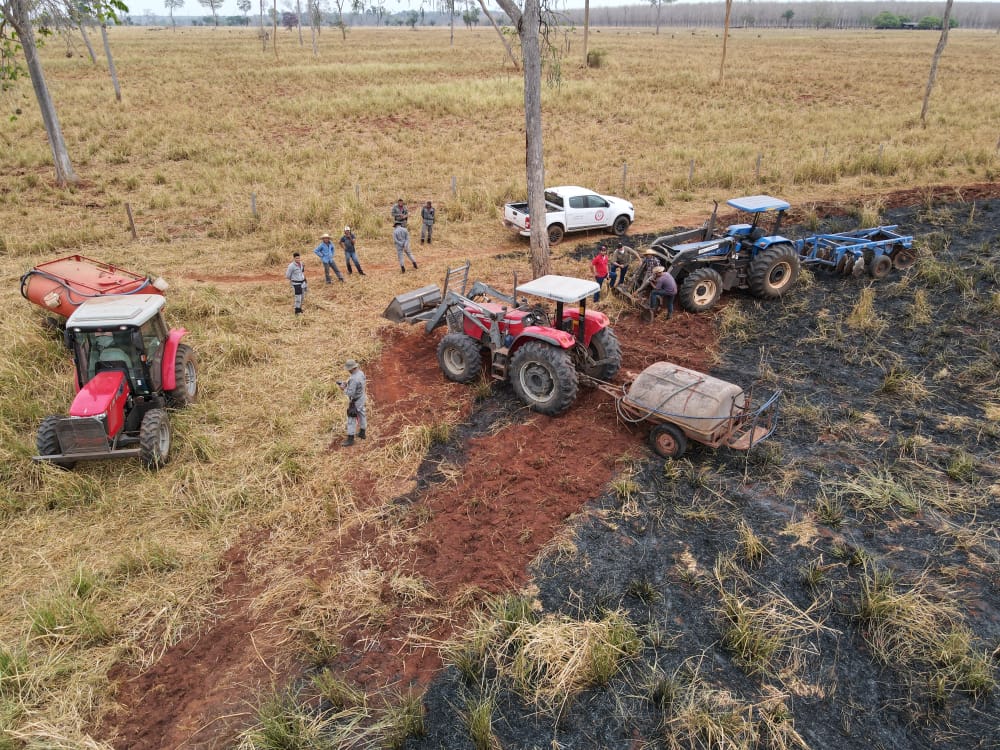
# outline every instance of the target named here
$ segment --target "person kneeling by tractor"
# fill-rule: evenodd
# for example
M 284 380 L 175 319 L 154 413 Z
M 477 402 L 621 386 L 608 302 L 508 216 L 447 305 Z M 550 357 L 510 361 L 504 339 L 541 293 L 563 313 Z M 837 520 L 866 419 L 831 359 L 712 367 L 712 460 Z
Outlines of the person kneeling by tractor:
M 667 320 L 672 317 L 674 306 L 674 300 L 678 290 L 676 282 L 671 274 L 667 272 L 663 266 L 658 266 L 653 269 L 651 284 L 651 291 L 649 300 L 650 320 L 658 313 L 660 300 L 664 299 L 667 311 Z

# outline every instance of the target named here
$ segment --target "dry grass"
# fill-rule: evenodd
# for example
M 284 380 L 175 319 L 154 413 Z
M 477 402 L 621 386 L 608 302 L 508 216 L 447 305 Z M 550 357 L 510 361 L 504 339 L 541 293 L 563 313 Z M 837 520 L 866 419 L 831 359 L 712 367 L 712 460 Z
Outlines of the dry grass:
M 118 27 L 110 31 L 125 100 L 116 106 L 104 70 L 51 44 L 41 54 L 81 185 L 68 191 L 53 187 L 49 151 L 27 80 L 0 97 L 3 112 L 23 110 L 0 134 L 0 273 L 0 542 L 0 654 L 17 654 L 15 711 L 0 713 L 0 728 L 28 744 L 87 747 L 94 722 L 111 704 L 108 667 L 123 657 L 145 667 L 212 615 L 221 554 L 248 530 L 269 529 L 268 544 L 255 550 L 248 567 L 257 575 L 305 553 L 315 536 L 367 520 L 345 479 L 361 459 L 345 455 L 332 462 L 325 446 L 342 431 L 338 363 L 350 356 L 369 363 L 381 352 L 382 309 L 397 292 L 438 281 L 445 267 L 471 256 L 478 276 L 501 284 L 528 271 L 523 246 L 498 225 L 498 206 L 524 193 L 522 98 L 517 74 L 505 69 L 492 30 L 463 31 L 449 48 L 446 30 L 350 30 L 346 44 L 335 34 L 323 34 L 319 59 L 291 43 L 280 45 L 280 60 L 262 54 L 252 30 L 186 28 L 172 35 Z M 996 46 L 992 33 L 952 34 L 926 130 L 914 118 L 930 53 L 925 36 L 885 36 L 863 56 L 853 54 L 868 32 L 817 34 L 735 31 L 729 58 L 753 75 L 718 86 L 715 41 L 705 36 L 638 33 L 616 29 L 603 32 L 601 68 L 563 67 L 561 87 L 544 91 L 549 182 L 583 183 L 634 200 L 642 228 L 697 222 L 710 199 L 763 191 L 753 174 L 759 152 L 763 188 L 798 203 L 923 184 L 985 180 L 995 173 Z M 60 341 L 42 332 L 42 314 L 19 297 L 16 278 L 35 263 L 76 252 L 168 278 L 168 321 L 186 328 L 201 360 L 202 401 L 174 419 L 177 452 L 167 468 L 153 475 L 126 461 L 86 466 L 69 473 L 32 463 L 34 431 L 43 415 L 65 412 L 73 392 Z M 367 589 L 388 579 L 401 599 L 433 597 L 423 582 L 361 567 L 351 577 L 317 590 L 309 581 L 268 576 L 257 602 L 328 653 L 345 618 L 382 618 L 386 608 Z M 309 255 L 320 232 L 354 226 L 368 276 L 333 289 L 312 288 L 303 320 L 294 320 L 282 268 L 293 249 Z M 447 438 L 462 403 L 443 404 L 435 424 L 415 426 L 367 454 L 382 497 L 406 488 L 427 445 Z M 400 194 L 412 203 L 434 198 L 440 218 L 433 252 L 419 247 L 420 272 L 398 275 L 388 233 L 387 207 Z M 67 591 L 79 569 L 102 583 L 87 599 Z M 957 285 L 953 270 L 931 267 L 924 274 Z M 140 240 L 128 235 L 125 203 L 134 213 Z M 372 403 L 373 433 L 390 417 Z M 557 271 L 584 274 L 581 266 L 560 258 Z M 718 515 L 721 501 L 710 499 L 701 512 Z M 628 161 L 629 182 L 621 188 L 622 161 Z M 570 543 L 549 550 L 568 555 Z

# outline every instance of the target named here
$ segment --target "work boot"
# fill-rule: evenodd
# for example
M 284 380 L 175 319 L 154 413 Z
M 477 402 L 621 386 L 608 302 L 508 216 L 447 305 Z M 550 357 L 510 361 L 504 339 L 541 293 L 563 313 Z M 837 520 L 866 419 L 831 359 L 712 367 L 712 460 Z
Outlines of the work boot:
M 300 308 L 296 308 L 295 307 L 294 312 L 296 315 L 301 314 L 302 314 L 302 309 Z
M 414 269 L 418 269 L 418 266 L 416 262 L 414 260 L 412 263 Z
M 405 275 L 405 266 L 401 265 L 401 273 L 404 273 Z
M 360 274 L 358 275 L 364 276 L 366 275 L 363 271 L 359 269 L 358 273 Z
M 348 435 L 344 441 L 341 444 L 342 447 L 347 447 L 355 445 L 355 435 Z
M 424 244 L 425 241 L 422 237 L 420 240 L 420 244 Z
M 361 428 L 357 436 L 361 439 L 366 439 L 366 428 Z

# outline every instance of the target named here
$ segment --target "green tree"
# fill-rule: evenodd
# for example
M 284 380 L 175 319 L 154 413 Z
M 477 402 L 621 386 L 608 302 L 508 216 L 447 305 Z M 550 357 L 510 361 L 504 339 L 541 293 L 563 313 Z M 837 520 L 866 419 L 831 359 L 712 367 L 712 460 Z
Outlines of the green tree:
M 471 7 L 462 12 L 462 19 L 468 29 L 478 25 L 479 21 L 479 7 Z
M 794 10 L 788 9 L 782 13 L 781 16 L 786 22 L 786 28 L 790 27 L 791 20 L 794 18 L 795 14 Z
M 249 27 L 249 20 L 248 15 L 252 7 L 252 0 L 237 0 L 236 7 L 244 15 L 244 25 Z
M 924 30 L 941 29 L 941 18 L 934 16 L 924 16 L 918 23 L 918 28 Z
M 176 23 L 174 19 L 174 10 L 183 8 L 186 0 L 164 0 L 164 5 L 168 10 L 172 26 L 176 31 Z M 249 2 L 249 0 L 241 0 L 241 2 Z
M 902 22 L 899 16 L 887 11 L 883 11 L 875 16 L 871 21 L 875 29 L 898 29 L 902 27 Z
M 409 26 L 414 31 L 419 20 L 419 16 L 417 12 L 413 10 L 409 10 L 405 18 L 405 25 Z
M 78 179 L 73 169 L 54 103 L 47 85 L 38 52 L 39 43 L 36 39 L 35 20 L 44 17 L 57 26 L 76 26 L 67 5 L 56 0 L 41 0 L 35 3 L 28 0 L 0 0 L 0 89 L 5 88 L 27 73 L 31 81 L 53 156 L 57 185 L 64 186 L 77 183 Z M 128 13 L 128 7 L 120 0 L 92 0 L 85 10 L 105 22 L 108 18 L 117 21 L 118 13 Z M 43 37 L 51 33 L 50 27 L 38 24 L 38 34 Z
M 218 19 L 218 10 L 223 6 L 223 0 L 197 0 L 199 4 L 203 7 L 211 10 L 214 21 L 214 24 L 217 28 L 219 24 Z

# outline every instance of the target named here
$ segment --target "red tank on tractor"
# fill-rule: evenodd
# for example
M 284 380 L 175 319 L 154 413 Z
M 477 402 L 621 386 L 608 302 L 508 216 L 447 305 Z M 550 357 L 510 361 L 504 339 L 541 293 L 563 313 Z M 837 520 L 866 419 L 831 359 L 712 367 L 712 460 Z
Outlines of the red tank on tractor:
M 45 417 L 36 435 L 37 460 L 50 461 L 68 469 L 79 461 L 138 456 L 144 467 L 155 469 L 167 462 L 172 441 L 167 406 L 182 407 L 197 400 L 197 364 L 193 349 L 181 342 L 185 329 L 168 329 L 161 313 L 166 301 L 151 280 L 78 255 L 38 266 L 22 278 L 22 295 L 47 310 L 68 315 L 63 333 L 65 345 L 74 355 L 76 395 L 67 416 Z M 131 293 L 101 293 L 101 288 L 115 292 L 125 289 Z M 94 285 L 95 278 L 107 283 Z

